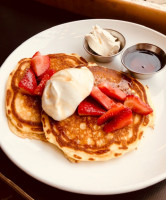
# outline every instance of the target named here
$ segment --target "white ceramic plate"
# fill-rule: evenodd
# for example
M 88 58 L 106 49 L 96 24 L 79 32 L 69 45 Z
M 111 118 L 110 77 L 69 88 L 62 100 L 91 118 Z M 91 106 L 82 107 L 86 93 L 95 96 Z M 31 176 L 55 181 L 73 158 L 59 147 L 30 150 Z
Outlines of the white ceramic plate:
M 147 129 L 138 149 L 119 158 L 104 162 L 85 162 L 77 164 L 70 163 L 57 148 L 52 145 L 39 141 L 19 138 L 10 132 L 5 115 L 5 86 L 9 73 L 12 71 L 19 60 L 25 57 L 31 57 L 35 52 L 39 50 L 44 54 L 63 52 L 66 53 L 77 53 L 90 61 L 91 59 L 84 50 L 82 45 L 84 35 L 90 32 L 92 26 L 97 24 L 104 28 L 109 28 L 114 29 L 122 33 L 126 38 L 127 43 L 125 47 L 141 42 L 145 42 L 152 43 L 159 46 L 166 51 L 166 36 L 155 31 L 139 25 L 122 21 L 99 19 L 95 20 L 85 20 L 68 23 L 53 27 L 36 35 L 25 42 L 14 51 L 7 59 L 2 66 L 0 72 L 0 83 L 1 87 L 0 94 L 0 116 L 1 128 L 0 135 L 1 147 L 8 156 L 17 166 L 36 179 L 54 187 L 73 192 L 88 194 L 116 194 L 133 191 L 152 185 L 166 178 L 166 125 L 165 121 L 166 105 L 166 69 L 157 74 L 152 78 L 141 82 L 148 85 L 151 93 L 151 97 L 156 110 L 155 129 L 153 130 Z M 124 70 L 120 62 L 120 56 L 114 62 L 105 66 L 119 70 Z

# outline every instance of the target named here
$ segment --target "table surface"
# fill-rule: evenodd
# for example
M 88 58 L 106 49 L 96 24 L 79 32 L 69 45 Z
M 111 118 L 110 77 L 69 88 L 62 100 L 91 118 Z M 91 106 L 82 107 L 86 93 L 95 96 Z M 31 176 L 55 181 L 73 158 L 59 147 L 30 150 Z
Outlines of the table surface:
M 0 25 L 1 23 L 0 40 L 1 53 L 0 60 L 0 66 L 12 51 L 17 47 L 23 42 L 29 38 L 37 33 L 56 25 L 67 22 L 76 20 L 87 19 L 86 16 L 77 15 L 72 13 L 48 6 L 44 5 L 32 0 L 23 0 L 25 1 L 17 0 L 14 1 L 10 0 L 1 0 L 0 5 Z M 34 199 L 44 200 L 59 196 L 63 199 L 75 199 L 77 198 L 86 200 L 91 199 L 108 199 L 110 200 L 115 199 L 117 200 L 128 199 L 141 200 L 139 199 L 152 200 L 166 200 L 166 180 L 154 185 L 144 189 L 134 192 L 117 195 L 108 195 L 102 196 L 84 195 L 72 193 L 60 190 L 52 187 L 40 182 L 26 174 L 20 169 L 12 163 L 2 150 L 0 150 L 0 167 L 1 173 L 20 187 L 30 196 Z M 11 187 L 2 180 L 0 178 L 0 199 L 7 200 L 7 199 L 14 200 L 25 199 Z

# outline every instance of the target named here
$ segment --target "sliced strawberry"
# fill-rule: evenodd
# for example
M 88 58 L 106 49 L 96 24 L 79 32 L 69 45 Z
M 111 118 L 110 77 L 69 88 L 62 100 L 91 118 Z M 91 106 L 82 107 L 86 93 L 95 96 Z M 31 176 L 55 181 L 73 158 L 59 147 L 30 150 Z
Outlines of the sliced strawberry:
M 37 78 L 38 81 L 41 81 L 43 78 L 45 74 L 47 74 L 51 77 L 56 71 L 53 69 L 47 69 L 42 75 Z
M 147 115 L 153 112 L 153 110 L 149 105 L 145 103 L 138 97 L 134 95 L 128 95 L 126 98 L 125 102 L 124 103 L 125 106 L 130 108 L 131 109 L 135 112 L 139 114 L 146 115 Z
M 78 114 L 81 115 L 99 116 L 105 113 L 106 111 L 102 108 L 101 107 L 96 101 L 89 97 L 87 98 L 80 103 L 78 107 Z
M 49 67 L 50 65 L 50 61 L 49 56 L 45 55 L 41 55 L 40 52 L 37 52 L 36 55 L 33 56 L 31 60 L 31 66 L 36 75 L 39 76 L 43 74 Z
M 45 88 L 45 85 L 46 83 L 50 78 L 48 74 L 46 74 L 41 81 L 34 91 L 34 94 L 37 95 L 42 96 L 44 88 Z
M 101 125 L 110 119 L 115 116 L 121 111 L 125 109 L 124 105 L 120 103 L 116 103 L 118 104 L 113 105 L 110 110 L 109 110 L 102 115 L 98 118 L 97 123 L 99 125 Z
M 18 85 L 18 86 L 26 92 L 30 94 L 33 94 L 34 91 L 37 86 L 37 83 L 35 75 L 31 68 L 29 68 L 26 72 L 22 79 L 20 81 Z
M 125 93 L 121 90 L 118 88 L 114 88 L 109 84 L 111 83 L 106 82 L 102 82 L 102 83 L 98 85 L 99 89 L 108 96 L 112 98 L 114 98 L 121 101 L 124 101 L 126 97 L 126 93 Z
M 131 109 L 127 108 L 124 109 L 117 114 L 112 120 L 103 127 L 103 130 L 107 133 L 120 129 L 126 126 L 127 126 L 132 123 L 133 119 L 132 121 L 132 113 Z
M 96 86 L 94 86 L 92 90 L 90 95 L 103 106 L 108 110 L 115 104 L 113 100 L 111 99 L 106 95 Z
M 41 54 L 38 50 L 32 57 L 33 58 L 36 56 L 41 56 Z
M 39 84 L 34 91 L 34 94 L 41 96 L 42 96 L 44 88 L 45 88 L 46 83 L 51 77 L 55 72 L 55 70 L 50 70 L 52 69 L 46 71 L 48 72 L 44 74 L 43 73 L 42 78 Z

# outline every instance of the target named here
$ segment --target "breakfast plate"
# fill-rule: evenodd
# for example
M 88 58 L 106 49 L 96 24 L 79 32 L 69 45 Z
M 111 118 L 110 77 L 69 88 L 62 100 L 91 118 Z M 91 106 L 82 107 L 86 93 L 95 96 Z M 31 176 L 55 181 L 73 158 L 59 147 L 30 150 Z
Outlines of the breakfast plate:
M 29 39 L 19 46 L 6 60 L 3 64 L 0 71 L 0 81 L 1 85 L 0 98 L 0 105 L 1 111 L 0 115 L 1 127 L 0 137 L 1 147 L 8 157 L 20 168 L 28 174 L 40 181 L 57 188 L 68 191 L 85 194 L 118 194 L 138 190 L 147 187 L 165 179 L 166 177 L 166 136 L 165 132 L 166 126 L 165 121 L 166 105 L 165 107 L 166 97 L 166 71 L 165 69 L 155 75 L 151 79 L 140 80 L 143 84 L 148 86 L 151 94 L 151 98 L 154 106 L 155 114 L 155 126 L 154 130 L 150 129 L 146 130 L 138 149 L 119 158 L 104 162 L 92 162 L 70 163 L 57 148 L 53 145 L 40 141 L 19 138 L 13 134 L 9 130 L 5 113 L 5 88 L 7 79 L 10 73 L 20 59 L 31 57 L 35 52 L 39 51 L 43 54 L 60 53 L 77 53 L 89 61 L 94 61 L 85 51 L 83 47 L 83 39 L 86 33 L 89 33 L 93 25 L 97 24 L 104 28 L 110 28 L 118 31 L 124 35 L 126 39 L 126 48 L 137 43 L 151 43 L 156 45 L 166 51 L 166 36 L 163 35 L 153 30 L 137 24 L 122 21 L 105 19 L 95 19 L 91 20 L 86 20 L 71 22 L 53 27 L 38 34 Z M 103 66 L 117 70 L 126 71 L 120 62 L 121 56 L 120 54 L 113 62 L 104 64 Z

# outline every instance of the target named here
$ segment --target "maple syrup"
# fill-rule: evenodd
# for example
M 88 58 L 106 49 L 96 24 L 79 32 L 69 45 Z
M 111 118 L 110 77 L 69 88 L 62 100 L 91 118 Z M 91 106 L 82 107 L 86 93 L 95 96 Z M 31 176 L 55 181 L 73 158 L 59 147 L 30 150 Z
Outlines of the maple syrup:
M 144 50 L 140 49 L 142 50 L 136 50 L 132 52 L 128 52 L 125 57 L 124 59 L 124 63 L 127 67 L 128 65 L 128 69 L 133 71 L 135 72 L 142 73 L 146 74 L 155 72 L 159 71 L 162 67 L 162 62 L 158 55 L 153 52 L 152 52 L 148 50 Z

